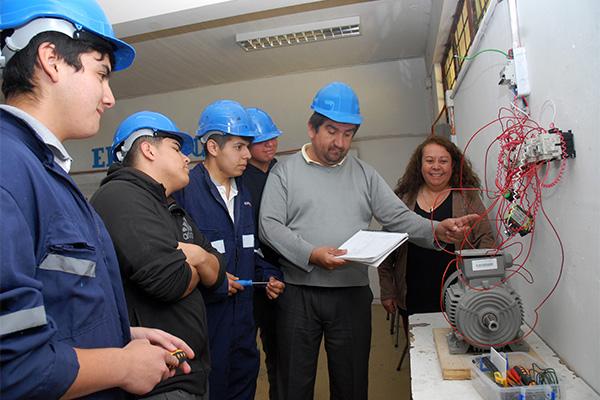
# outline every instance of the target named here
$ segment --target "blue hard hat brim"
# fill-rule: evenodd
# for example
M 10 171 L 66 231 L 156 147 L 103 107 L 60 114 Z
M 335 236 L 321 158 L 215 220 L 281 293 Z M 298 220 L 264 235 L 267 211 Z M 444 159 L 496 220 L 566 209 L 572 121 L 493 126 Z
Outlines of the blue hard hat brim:
M 127 43 L 119 39 L 106 37 L 99 35 L 99 36 L 108 41 L 114 46 L 114 51 L 113 53 L 115 61 L 115 64 L 112 71 L 117 71 L 125 69 L 132 65 L 136 55 L 135 49 Z
M 194 148 L 194 140 L 192 136 L 185 132 L 177 131 L 169 131 L 159 130 L 158 132 L 169 135 L 174 136 L 180 139 L 181 147 L 180 151 L 186 156 L 192 153 Z
M 272 139 L 279 137 L 282 133 L 281 131 L 276 131 L 278 132 L 273 132 L 265 134 L 257 135 L 254 139 L 252 143 L 255 144 L 265 142 Z
M 250 138 L 254 143 L 254 138 L 257 136 L 255 131 L 237 132 L 232 133 L 228 132 L 227 128 L 225 128 L 221 127 L 211 127 L 208 129 L 200 130 L 199 128 L 196 132 L 196 137 L 202 137 L 213 132 L 218 132 L 226 136 L 237 136 L 241 137 Z
M 329 110 L 325 110 L 319 107 L 311 107 L 314 111 L 325 116 L 333 121 L 340 123 L 344 123 L 360 125 L 364 119 L 361 115 L 351 114 Z

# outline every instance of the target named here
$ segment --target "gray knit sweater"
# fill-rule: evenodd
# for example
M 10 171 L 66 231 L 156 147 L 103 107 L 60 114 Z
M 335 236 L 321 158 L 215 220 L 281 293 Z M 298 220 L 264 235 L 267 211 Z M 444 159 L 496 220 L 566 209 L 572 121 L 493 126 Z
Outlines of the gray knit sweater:
M 271 246 L 285 258 L 281 262 L 285 281 L 292 284 L 325 287 L 339 287 L 362 286 L 369 284 L 367 267 L 357 263 L 350 263 L 332 271 L 309 263 L 310 254 L 315 247 L 324 246 L 337 247 L 359 230 L 368 228 L 373 216 L 387 231 L 408 232 L 410 241 L 418 245 L 430 248 L 434 247 L 431 221 L 417 215 L 405 206 L 374 168 L 350 154 L 341 166 L 329 167 L 307 162 L 300 152 L 275 165 L 270 173 L 264 190 L 260 211 L 259 233 L 262 240 Z

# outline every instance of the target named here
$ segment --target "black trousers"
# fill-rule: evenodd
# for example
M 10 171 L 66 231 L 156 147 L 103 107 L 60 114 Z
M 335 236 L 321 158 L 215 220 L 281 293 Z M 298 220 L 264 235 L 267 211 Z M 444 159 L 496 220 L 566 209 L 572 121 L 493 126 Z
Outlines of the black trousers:
M 259 333 L 262 344 L 263 351 L 265 355 L 265 363 L 267 371 L 269 386 L 269 400 L 277 400 L 277 382 L 276 378 L 277 346 L 276 326 L 277 314 L 277 300 L 269 300 L 263 290 L 255 290 L 254 297 L 254 312 L 255 320 Z
M 173 390 L 175 391 L 166 392 L 154 395 L 148 397 L 144 397 L 143 400 L 209 400 L 209 394 L 208 389 L 204 395 L 195 395 L 190 393 L 183 390 Z
M 318 357 L 322 338 L 324 337 L 327 356 L 330 385 L 330 400 L 366 400 L 368 396 L 368 369 L 371 338 L 371 306 L 373 295 L 369 286 L 336 288 L 301 286 L 287 284 L 285 291 L 278 301 L 277 337 L 278 353 L 277 373 L 279 400 L 313 400 Z

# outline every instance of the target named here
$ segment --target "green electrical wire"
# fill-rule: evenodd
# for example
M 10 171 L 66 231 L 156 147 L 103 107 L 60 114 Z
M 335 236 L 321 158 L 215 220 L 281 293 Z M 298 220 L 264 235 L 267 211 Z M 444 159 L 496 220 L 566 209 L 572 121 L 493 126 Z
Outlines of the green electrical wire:
M 535 382 L 540 385 L 545 384 L 559 384 L 558 377 L 554 369 L 552 368 L 547 368 L 543 369 L 535 363 L 532 364 L 532 369 L 530 370 L 530 374 L 533 375 Z
M 501 50 L 497 49 L 486 49 L 479 51 L 472 56 L 469 57 L 465 56 L 463 57 L 456 55 L 453 57 L 465 60 L 472 60 L 474 59 L 481 54 L 485 52 L 495 52 L 499 53 L 503 55 L 507 58 L 509 58 L 509 55 L 505 52 Z

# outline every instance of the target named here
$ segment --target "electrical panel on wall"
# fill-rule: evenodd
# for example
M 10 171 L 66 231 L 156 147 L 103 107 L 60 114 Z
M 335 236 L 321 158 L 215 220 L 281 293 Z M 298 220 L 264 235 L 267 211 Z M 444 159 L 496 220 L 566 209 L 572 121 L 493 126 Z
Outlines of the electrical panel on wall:
M 469 146 L 477 136 L 481 140 L 484 132 L 493 134 L 484 139 L 488 144 L 485 154 L 485 171 L 495 170 L 493 182 L 485 181 L 481 191 L 491 204 L 481 218 L 489 220 L 498 239 L 497 247 L 473 253 L 465 250 L 471 246 L 467 241 L 456 247 L 456 258 L 446 271 L 450 278 L 441 290 L 445 314 L 452 329 L 448 339 L 450 351 L 486 350 L 491 347 L 510 348 L 526 348 L 524 340 L 535 328 L 538 322 L 540 309 L 554 292 L 562 275 L 564 251 L 560 236 L 542 202 L 545 192 L 559 183 L 563 177 L 568 161 L 576 156 L 574 134 L 568 127 L 559 127 L 555 125 L 556 106 L 550 98 L 541 104 L 538 118 L 548 109 L 552 110 L 552 119 L 544 126 L 532 113 L 529 101 L 532 90 L 528 68 L 526 48 L 520 42 L 514 1 L 509 1 L 513 47 L 507 51 L 496 49 L 472 50 L 473 56 L 461 58 L 469 61 L 487 52 L 502 53 L 506 59 L 499 72 L 499 84 L 508 88 L 508 100 L 493 119 L 472 134 L 464 149 L 465 156 L 469 157 Z M 518 294 L 511 288 L 510 281 L 516 277 L 524 279 L 529 285 L 534 283 L 534 273 L 526 267 L 534 248 L 537 222 L 541 217 L 557 239 L 556 267 L 546 266 L 544 272 L 557 271 L 556 282 L 533 308 L 533 320 L 525 321 L 523 305 Z M 446 103 L 451 126 L 454 132 L 452 95 Z M 459 188 L 453 189 L 466 193 L 474 188 Z M 490 153 L 498 156 L 493 162 L 490 158 Z M 512 254 L 510 262 L 504 260 L 508 254 Z M 525 329 L 520 329 L 524 323 L 529 326 Z

